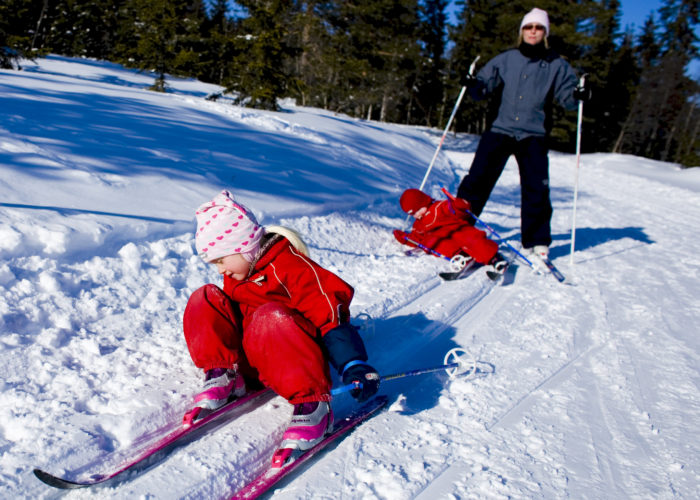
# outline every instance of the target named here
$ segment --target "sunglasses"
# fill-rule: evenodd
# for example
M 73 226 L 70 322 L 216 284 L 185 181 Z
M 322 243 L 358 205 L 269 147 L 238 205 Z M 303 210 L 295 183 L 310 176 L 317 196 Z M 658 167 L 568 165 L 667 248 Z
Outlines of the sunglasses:
M 533 28 L 537 30 L 538 31 L 544 31 L 545 29 L 545 27 L 541 25 L 537 24 L 530 24 L 523 26 L 522 30 L 527 31 L 529 31 L 533 29 Z

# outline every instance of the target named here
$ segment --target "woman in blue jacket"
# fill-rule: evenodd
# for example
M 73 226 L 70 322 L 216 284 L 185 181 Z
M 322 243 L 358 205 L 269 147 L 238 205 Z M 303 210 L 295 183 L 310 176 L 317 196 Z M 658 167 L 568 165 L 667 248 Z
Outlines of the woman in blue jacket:
M 550 223 L 552 212 L 549 192 L 548 153 L 546 138 L 551 128 L 552 104 L 555 99 L 566 109 L 575 109 L 578 101 L 588 97 L 588 90 L 577 88 L 578 79 L 569 63 L 548 47 L 549 21 L 547 13 L 543 10 L 535 8 L 524 16 L 521 23 L 518 47 L 506 51 L 491 59 L 475 76 L 467 77 L 466 84 L 472 97 L 479 100 L 491 94 L 501 99 L 497 116 L 490 128 L 482 134 L 471 168 L 459 186 L 458 197 L 468 200 L 475 215 L 480 215 L 510 155 L 515 155 L 519 168 L 521 187 L 521 219 L 522 245 L 526 252 L 546 257 L 551 240 Z

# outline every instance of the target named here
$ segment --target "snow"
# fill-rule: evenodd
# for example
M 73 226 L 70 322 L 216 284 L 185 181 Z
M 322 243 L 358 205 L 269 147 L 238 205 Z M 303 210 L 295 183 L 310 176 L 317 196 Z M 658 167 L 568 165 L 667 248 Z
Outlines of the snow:
M 503 284 L 493 287 L 481 272 L 457 282 L 442 282 L 437 276 L 448 264 L 431 256 L 407 257 L 390 233 L 406 223 L 397 201 L 402 189 L 419 186 L 442 135 L 440 130 L 364 121 L 285 102 L 281 112 L 262 112 L 204 99 L 219 88 L 190 80 L 170 78 L 166 95 L 147 91 L 154 78 L 107 63 L 53 56 L 24 64 L 24 71 L 0 71 L 0 446 L 0 498 L 53 498 L 60 494 L 33 477 L 35 466 L 56 474 L 107 472 L 99 461 L 111 452 L 122 453 L 142 435 L 179 419 L 203 378 L 190 361 L 180 326 L 188 295 L 205 283 L 222 283 L 213 268 L 202 263 L 193 250 L 194 209 L 227 187 L 267 225 L 281 224 L 301 231 L 315 259 L 356 287 L 352 310 L 358 324 L 363 312 L 374 319 L 362 329 L 372 362 L 383 375 L 442 365 L 445 352 L 463 347 L 479 366 L 476 376 L 451 379 L 442 372 L 387 381 L 380 390 L 390 398 L 389 408 L 357 429 L 276 490 L 274 498 L 458 499 L 463 498 L 700 498 L 699 292 L 700 168 L 683 170 L 673 165 L 630 156 L 594 153 L 580 158 L 575 263 L 569 258 L 576 157 L 551 152 L 553 260 L 571 282 L 565 285 L 516 265 Z M 66 498 L 227 498 L 266 464 L 292 412 L 288 403 L 278 397 L 164 456 L 155 466 L 118 483 L 65 493 Z M 482 216 L 497 231 L 519 249 L 519 194 L 517 166 L 510 162 Z M 442 185 L 454 192 L 473 156 L 478 136 L 449 134 L 426 185 L 436 198 Z M 338 419 L 354 402 L 345 394 L 333 402 Z

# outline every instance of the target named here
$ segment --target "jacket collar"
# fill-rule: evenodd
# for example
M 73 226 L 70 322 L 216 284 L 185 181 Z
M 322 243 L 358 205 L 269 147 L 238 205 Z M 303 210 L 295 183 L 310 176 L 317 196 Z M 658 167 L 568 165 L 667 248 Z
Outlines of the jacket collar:
M 249 270 L 247 278 L 250 278 L 255 272 L 259 271 L 263 268 L 281 252 L 284 251 L 286 240 L 282 235 L 274 233 L 266 233 L 262 238 L 260 247 L 253 260 L 250 264 Z

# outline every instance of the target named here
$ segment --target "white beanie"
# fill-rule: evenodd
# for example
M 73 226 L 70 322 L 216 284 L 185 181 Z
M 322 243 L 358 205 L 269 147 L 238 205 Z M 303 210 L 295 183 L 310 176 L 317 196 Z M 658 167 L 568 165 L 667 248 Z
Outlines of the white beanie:
M 265 230 L 258 224 L 254 215 L 244 206 L 234 201 L 233 195 L 228 191 L 224 190 L 212 200 L 200 206 L 196 212 L 197 228 L 195 236 L 195 243 L 198 254 L 205 262 L 209 263 L 219 258 L 234 254 L 242 254 L 247 261 L 252 261 L 260 246 L 260 240 Z
M 545 35 L 548 36 L 549 34 L 549 20 L 547 12 L 538 8 L 534 8 L 524 16 L 521 23 L 520 27 L 520 31 L 522 31 L 524 25 L 535 23 L 544 26 L 545 30 Z

